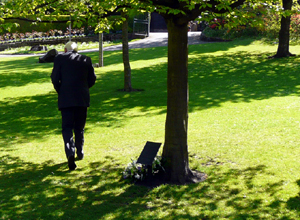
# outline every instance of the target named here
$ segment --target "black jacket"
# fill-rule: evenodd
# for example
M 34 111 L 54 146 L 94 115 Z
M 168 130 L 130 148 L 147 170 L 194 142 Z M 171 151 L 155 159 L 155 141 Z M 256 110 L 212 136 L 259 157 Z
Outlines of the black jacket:
M 51 79 L 55 89 L 58 94 L 58 108 L 60 109 L 70 107 L 74 107 L 78 106 L 85 107 L 90 107 L 90 101 L 89 88 L 95 84 L 96 78 L 92 64 L 91 58 L 87 56 L 79 54 L 75 52 L 66 52 L 68 53 L 59 54 L 55 57 L 53 71 L 52 69 Z

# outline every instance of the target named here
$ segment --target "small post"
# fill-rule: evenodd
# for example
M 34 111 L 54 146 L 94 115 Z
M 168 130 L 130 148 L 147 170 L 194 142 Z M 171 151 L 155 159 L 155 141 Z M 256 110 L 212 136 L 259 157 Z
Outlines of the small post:
M 99 67 L 103 67 L 104 66 L 103 59 L 103 32 L 99 32 Z
M 70 13 L 70 17 L 69 20 L 70 18 L 69 29 L 69 41 L 73 40 L 72 39 L 71 34 L 71 15 Z
M 148 24 L 147 37 L 151 36 L 150 35 L 150 30 L 151 18 L 151 14 L 152 13 L 148 12 Z

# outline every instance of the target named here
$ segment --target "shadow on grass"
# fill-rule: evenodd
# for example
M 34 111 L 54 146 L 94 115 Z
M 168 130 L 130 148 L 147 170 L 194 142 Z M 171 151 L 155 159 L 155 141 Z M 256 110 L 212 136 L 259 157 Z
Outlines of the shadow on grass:
M 296 211 L 300 212 L 300 189 L 299 191 L 299 192 L 297 196 L 290 198 L 287 202 L 287 208 L 293 211 Z M 299 187 L 300 188 L 300 179 L 299 181 L 298 179 L 297 184 Z
M 299 59 L 293 57 L 280 59 L 266 59 L 271 54 L 267 53 L 260 54 L 250 53 L 246 51 L 232 54 L 225 54 L 220 56 L 202 55 L 198 58 L 194 58 L 190 59 L 189 71 L 190 79 L 190 111 L 205 109 L 220 106 L 225 102 L 250 102 L 254 100 L 262 100 L 274 97 L 280 97 L 287 96 L 292 94 L 296 95 L 300 95 Z
M 220 46 L 212 47 L 204 43 L 203 45 L 193 45 L 191 52 L 192 56 L 189 60 L 189 83 L 190 93 L 189 112 L 220 106 L 225 102 L 248 102 L 276 97 L 287 96 L 292 94 L 299 95 L 300 90 L 299 67 L 299 59 L 292 57 L 288 59 L 266 59 L 270 55 L 244 52 L 214 56 L 205 53 L 216 51 Z M 134 88 L 144 89 L 144 92 L 124 93 L 117 90 L 123 87 L 123 71 L 112 71 L 99 75 L 96 84 L 91 90 L 91 106 L 89 110 L 88 123 L 96 123 L 100 126 L 114 127 L 122 127 L 130 118 L 154 114 L 166 114 L 167 81 L 167 62 L 151 65 L 151 59 L 162 58 L 166 56 L 167 48 L 161 47 L 133 50 L 131 52 L 131 62 L 140 60 L 140 53 L 143 53 L 143 59 L 148 60 L 150 66 L 138 69 L 132 67 L 132 83 Z M 57 110 L 56 101 L 57 96 L 53 90 L 49 93 L 27 97 L 15 97 L 7 98 L 0 102 L 1 113 L 0 130 L 0 138 L 2 142 L 0 148 L 10 144 L 44 138 L 47 134 L 60 132 L 60 116 Z M 0 87 L 11 87 L 24 85 L 35 82 L 50 82 L 50 76 L 53 64 L 36 64 L 38 57 L 29 57 L 16 60 L 3 60 L 0 64 L 1 76 Z M 105 53 L 105 62 L 110 65 L 122 62 L 122 54 L 119 50 Z M 142 114 L 132 115 L 126 115 L 126 112 L 137 107 Z M 222 50 L 226 50 L 237 45 L 230 43 L 222 43 Z M 97 57 L 97 53 L 90 53 L 94 61 Z M 154 113 L 148 110 L 154 107 L 159 110 Z M 22 74 L 25 69 L 26 73 Z
M 41 64 L 37 63 L 38 61 L 38 57 L 19 57 L 14 60 L 10 59 L 10 60 L 3 59 L 0 63 L 0 71 L 1 75 L 0 80 L 0 88 L 11 87 L 18 87 L 26 85 L 32 83 L 36 83 L 49 82 L 51 71 L 50 73 L 48 69 L 54 65 L 49 63 L 45 64 Z
M 258 165 L 240 169 L 233 169 L 225 170 L 219 166 L 212 167 L 208 178 L 205 182 L 198 184 L 191 184 L 184 187 L 180 187 L 167 185 L 154 189 L 152 193 L 152 198 L 156 198 L 156 203 L 151 205 L 149 209 L 154 212 L 170 212 L 170 216 L 176 216 L 176 219 L 237 219 L 295 219 L 295 215 L 298 216 L 300 212 L 299 201 L 299 197 L 294 198 L 286 203 L 276 194 L 283 186 L 285 181 L 271 182 L 257 185 L 256 176 L 263 176 L 267 179 L 272 179 L 274 174 L 270 173 L 265 165 Z M 271 203 L 264 198 L 274 198 Z M 285 209 L 292 207 L 293 213 Z M 183 214 L 177 214 L 181 210 Z M 187 203 L 190 207 L 186 207 Z
M 42 164 L 27 163 L 16 157 L 11 157 L 7 155 L 0 158 L 1 163 L 0 167 L 1 171 L 0 184 L 1 193 L 0 198 L 1 203 L 0 206 L 1 219 L 100 219 L 104 216 L 110 214 L 121 217 L 126 213 L 129 205 L 136 200 L 136 197 L 143 197 L 147 191 L 146 187 L 133 191 L 134 186 L 127 185 L 119 181 L 121 169 L 117 168 L 109 161 L 91 163 L 90 166 L 79 171 L 69 172 L 67 169 L 67 163 L 59 164 L 55 164 L 51 161 L 46 161 Z M 137 204 L 135 209 L 133 204 L 131 211 L 140 209 L 143 205 Z
M 253 39 L 247 38 L 249 39 L 235 40 L 227 42 L 209 42 L 204 44 L 198 45 L 189 45 L 189 55 L 198 54 L 210 53 L 219 52 L 225 52 L 229 50 L 230 49 L 240 46 L 247 46 L 251 44 L 251 43 L 255 41 L 255 39 Z M 200 46 L 200 50 L 199 48 Z
M 55 133 L 57 134 L 60 133 L 60 122 L 61 124 L 60 114 L 57 109 L 57 105 L 56 103 L 57 97 L 55 92 L 43 95 L 29 96 L 14 98 L 10 98 L 4 101 L 0 101 L 1 116 L 0 127 L 0 142 L 1 144 L 0 149 L 4 147 L 6 151 L 10 149 L 14 143 L 20 143 L 29 142 L 33 140 L 44 140 L 47 135 Z
M 123 77 L 122 72 L 118 71 L 105 74 L 98 77 L 96 84 L 91 90 L 91 104 L 88 115 L 88 123 L 97 123 L 101 126 L 114 126 L 119 127 L 123 125 L 128 119 L 140 116 L 125 116 L 126 111 L 138 106 L 146 115 L 148 109 L 154 106 L 158 107 L 165 106 L 165 98 L 158 99 L 154 102 L 149 100 L 153 100 L 153 96 L 160 96 L 166 89 L 162 83 L 166 79 L 162 78 L 155 82 L 153 78 L 156 74 L 153 69 L 153 74 L 148 74 L 147 71 L 142 69 L 137 71 L 132 79 L 140 83 L 139 85 L 144 88 L 146 79 L 148 86 L 146 91 L 130 93 L 119 92 L 118 90 L 122 84 Z M 0 149 L 4 148 L 7 150 L 11 148 L 11 144 L 29 142 L 36 139 L 43 141 L 50 134 L 59 134 L 61 129 L 61 124 L 60 113 L 57 108 L 57 94 L 53 91 L 33 96 L 9 97 L 0 100 L 1 117 L 0 126 Z M 43 81 L 50 83 L 51 64 L 40 64 L 38 68 L 44 67 L 46 74 L 35 75 L 35 72 L 27 74 L 26 78 L 18 77 L 22 74 L 21 70 L 24 68 L 30 68 L 30 64 L 26 65 L 23 61 L 7 61 L 9 63 L 15 63 L 14 73 L 1 74 L 3 77 L 1 85 L 15 87 L 14 78 L 16 77 L 20 82 L 18 86 L 23 86 L 31 83 L 40 82 L 40 76 Z M 159 66 L 155 66 L 156 71 L 162 71 L 163 65 Z M 25 58 L 30 63 L 36 58 Z M 163 108 L 160 113 L 165 113 Z M 22 67 L 19 69 L 19 62 Z M 6 61 L 2 61 L 3 66 Z
M 282 185 L 282 182 L 266 183 L 260 186 L 255 185 L 255 179 L 258 174 L 271 178 L 273 173 L 269 173 L 264 165 L 259 165 L 239 170 L 232 169 L 226 170 L 219 166 L 212 168 L 210 178 L 202 184 L 194 184 L 183 186 L 165 185 L 152 189 L 127 183 L 120 179 L 120 174 L 123 170 L 111 158 L 107 158 L 103 161 L 90 163 L 88 167 L 71 172 L 67 171 L 67 163 L 55 164 L 51 161 L 46 161 L 42 164 L 27 163 L 18 158 L 7 155 L 0 157 L 0 168 L 1 172 L 0 183 L 0 211 L 2 219 L 126 219 L 163 219 L 167 218 L 186 219 L 217 219 L 221 217 L 232 219 L 291 219 L 285 205 L 275 195 Z M 297 212 L 300 211 L 296 201 L 289 201 L 286 206 Z M 271 206 L 265 205 L 264 195 L 275 198 Z M 224 207 L 230 211 L 221 214 L 218 212 Z M 282 212 L 277 212 L 280 205 Z M 192 207 L 184 207 L 187 203 Z M 159 217 L 157 213 L 165 213 Z M 247 194 L 242 193 L 246 188 Z
M 108 158 L 101 162 L 90 163 L 88 167 L 71 173 L 67 172 L 67 163 L 55 164 L 49 160 L 39 164 L 25 162 L 19 158 L 7 155 L 0 158 L 1 175 L 0 180 L 0 210 L 2 219 L 41 219 L 90 219 L 91 215 L 98 219 L 105 218 L 126 219 L 142 218 L 146 215 L 155 220 L 157 211 L 165 211 L 184 219 L 218 219 L 218 213 L 213 213 L 223 204 L 234 211 L 224 217 L 236 219 L 263 219 L 266 214 L 285 219 L 292 219 L 285 211 L 279 215 L 278 210 L 281 206 L 300 213 L 298 204 L 299 196 L 292 198 L 285 204 L 275 196 L 283 182 L 267 183 L 258 189 L 253 183 L 256 174 L 271 176 L 263 165 L 244 169 L 223 171 L 216 167 L 211 170 L 210 178 L 201 185 L 175 186 L 164 186 L 151 190 L 138 186 L 128 185 L 118 179 L 122 170 Z M 252 54 L 247 52 L 216 56 L 206 55 L 206 51 L 212 51 L 209 47 L 198 45 L 198 50 L 203 50 L 195 57 L 190 59 L 190 112 L 218 106 L 225 102 L 249 102 L 294 94 L 299 96 L 299 62 L 297 58 L 274 60 L 265 59 L 268 54 Z M 166 48 L 150 49 L 141 50 L 147 54 L 144 59 L 149 61 L 149 67 L 133 70 L 133 82 L 136 87 L 146 91 L 126 94 L 117 91 L 123 84 L 123 72 L 113 71 L 101 75 L 91 90 L 91 99 L 92 105 L 89 111 L 89 123 L 99 123 L 99 126 L 122 126 L 129 118 L 142 116 L 129 116 L 123 113 L 138 106 L 141 112 L 148 114 L 165 114 L 166 104 L 166 76 L 167 64 L 163 63 L 151 66 L 151 59 L 166 57 Z M 51 92 L 39 95 L 23 97 L 13 97 L 0 101 L 1 114 L 0 129 L 1 148 L 7 148 L 10 144 L 28 142 L 34 139 L 42 139 L 52 133 L 60 133 L 60 117 L 56 104 L 56 94 Z M 31 57 L 13 61 L 1 61 L 0 66 L 1 74 L 0 87 L 21 86 L 29 83 L 50 81 L 51 64 L 35 64 L 36 58 Z M 113 65 L 116 61 L 121 62 L 121 52 L 112 52 L 107 54 L 107 65 Z M 274 196 L 275 199 L 271 206 L 266 206 L 261 198 L 257 199 L 255 195 L 260 193 Z M 177 214 L 185 202 L 198 208 L 197 214 L 187 211 L 183 214 Z M 242 179 L 249 195 L 243 195 L 238 182 L 232 185 L 232 181 Z M 34 69 L 23 79 L 22 71 L 32 67 L 45 68 L 42 73 Z M 139 60 L 139 52 L 133 50 L 131 60 Z M 161 110 L 154 113 L 147 113 L 153 106 Z M 93 52 L 92 57 L 98 56 Z M 17 79 L 19 84 L 14 84 Z

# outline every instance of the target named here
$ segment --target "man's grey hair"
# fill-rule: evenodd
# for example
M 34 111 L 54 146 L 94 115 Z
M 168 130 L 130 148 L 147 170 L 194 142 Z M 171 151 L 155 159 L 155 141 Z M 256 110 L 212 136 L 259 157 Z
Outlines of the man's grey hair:
M 69 41 L 65 46 L 66 50 L 69 51 L 73 51 L 77 52 L 78 51 L 78 47 L 76 43 L 71 41 Z

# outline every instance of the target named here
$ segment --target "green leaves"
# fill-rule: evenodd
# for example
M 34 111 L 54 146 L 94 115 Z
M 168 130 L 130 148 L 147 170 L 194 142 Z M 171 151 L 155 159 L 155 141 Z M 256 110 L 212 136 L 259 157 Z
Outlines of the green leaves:
M 261 22 L 256 19 L 255 13 L 260 9 L 271 11 L 273 13 L 279 13 L 284 16 L 290 16 L 294 11 L 289 10 L 283 11 L 279 0 L 273 0 L 261 2 L 257 0 L 224 0 L 220 1 L 208 0 L 151 0 L 101 0 L 61 0 L 57 1 L 45 0 L 17 0 L 13 1 L 5 1 L 1 2 L 0 12 L 1 22 L 0 26 L 5 28 L 10 27 L 3 25 L 3 20 L 10 18 L 29 18 L 35 22 L 56 21 L 68 21 L 71 16 L 72 23 L 79 28 L 84 22 L 100 31 L 108 30 L 112 23 L 117 21 L 122 22 L 121 16 L 113 19 L 106 19 L 121 10 L 130 10 L 136 13 L 143 11 L 155 11 L 161 14 L 171 16 L 176 16 L 185 19 L 182 21 L 193 20 L 200 16 L 200 19 L 210 21 L 217 17 L 221 17 L 227 21 L 226 24 L 229 28 L 239 24 L 254 23 Z

